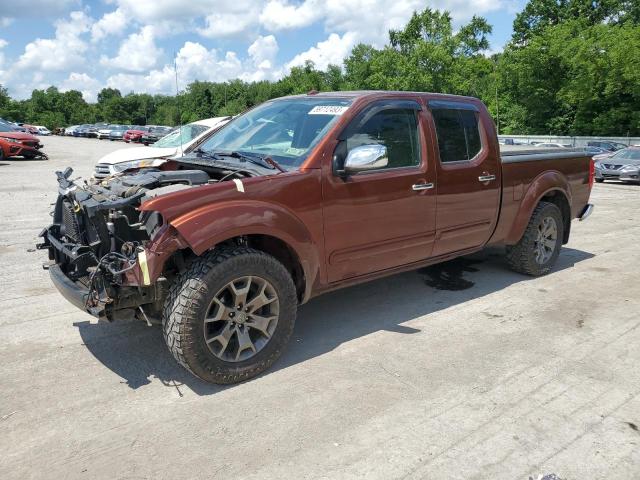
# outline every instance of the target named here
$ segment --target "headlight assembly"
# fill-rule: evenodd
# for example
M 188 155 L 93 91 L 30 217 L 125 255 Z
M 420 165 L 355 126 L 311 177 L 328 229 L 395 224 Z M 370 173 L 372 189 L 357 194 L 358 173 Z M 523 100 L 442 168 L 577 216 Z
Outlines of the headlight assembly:
M 120 173 L 131 169 L 135 169 L 149 167 L 155 167 L 159 166 L 165 162 L 165 159 L 145 159 L 141 160 L 136 160 L 119 163 L 111 165 L 112 173 Z
M 1 139 L 9 142 L 10 143 L 21 143 L 21 141 L 17 139 L 8 137 L 0 137 Z

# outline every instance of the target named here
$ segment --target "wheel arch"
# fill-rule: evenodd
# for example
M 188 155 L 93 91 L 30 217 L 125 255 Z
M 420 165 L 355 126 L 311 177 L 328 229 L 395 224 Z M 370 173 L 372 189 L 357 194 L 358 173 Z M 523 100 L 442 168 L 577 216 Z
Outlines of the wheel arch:
M 542 201 L 547 201 L 558 206 L 562 214 L 564 230 L 563 239 L 563 244 L 568 243 L 571 223 L 571 191 L 569 183 L 564 175 L 557 171 L 545 171 L 533 180 L 526 192 L 520 204 L 519 210 L 512 227 L 505 240 L 506 245 L 514 245 L 521 239 L 536 207 Z

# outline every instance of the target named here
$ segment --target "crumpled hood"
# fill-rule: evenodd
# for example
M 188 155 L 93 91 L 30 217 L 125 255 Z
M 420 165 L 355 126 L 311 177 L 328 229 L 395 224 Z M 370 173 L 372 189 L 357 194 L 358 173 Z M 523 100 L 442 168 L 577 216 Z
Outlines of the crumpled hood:
M 35 141 L 39 141 L 39 139 L 33 135 L 28 133 L 20 132 L 15 131 L 17 132 L 0 132 L 0 137 L 11 138 L 12 138 L 20 140 Z
M 98 163 L 114 165 L 113 164 L 129 161 L 158 158 L 167 158 L 176 155 L 177 151 L 176 147 L 157 148 L 155 147 L 145 146 L 143 147 L 136 147 L 120 149 L 110 153 L 101 158 Z

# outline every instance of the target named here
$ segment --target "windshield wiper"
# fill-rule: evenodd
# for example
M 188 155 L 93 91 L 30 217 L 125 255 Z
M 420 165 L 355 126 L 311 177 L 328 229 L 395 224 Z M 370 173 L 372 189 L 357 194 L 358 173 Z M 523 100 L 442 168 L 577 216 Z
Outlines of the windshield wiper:
M 229 152 L 214 152 L 214 155 L 225 156 L 240 159 L 262 167 L 272 170 L 276 169 L 283 173 L 287 171 L 281 166 L 272 158 L 269 156 L 263 156 L 256 154 L 247 153 L 238 151 L 233 151 Z

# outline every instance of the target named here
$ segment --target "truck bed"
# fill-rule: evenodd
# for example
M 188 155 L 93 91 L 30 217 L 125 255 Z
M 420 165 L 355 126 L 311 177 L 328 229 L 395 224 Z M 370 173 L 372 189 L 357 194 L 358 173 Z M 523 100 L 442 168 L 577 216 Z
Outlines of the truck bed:
M 546 184 L 548 183 L 549 195 L 553 195 L 558 184 L 564 184 L 564 189 L 571 198 L 567 198 L 570 211 L 570 219 L 578 217 L 588 203 L 591 187 L 589 181 L 591 155 L 582 149 L 538 148 L 527 146 L 510 146 L 500 145 L 500 152 L 502 171 L 502 194 L 499 221 L 490 243 L 495 244 L 503 243 L 512 244 L 518 241 L 529 217 L 528 213 L 534 208 L 537 201 L 537 195 L 533 196 L 533 192 L 547 191 Z

